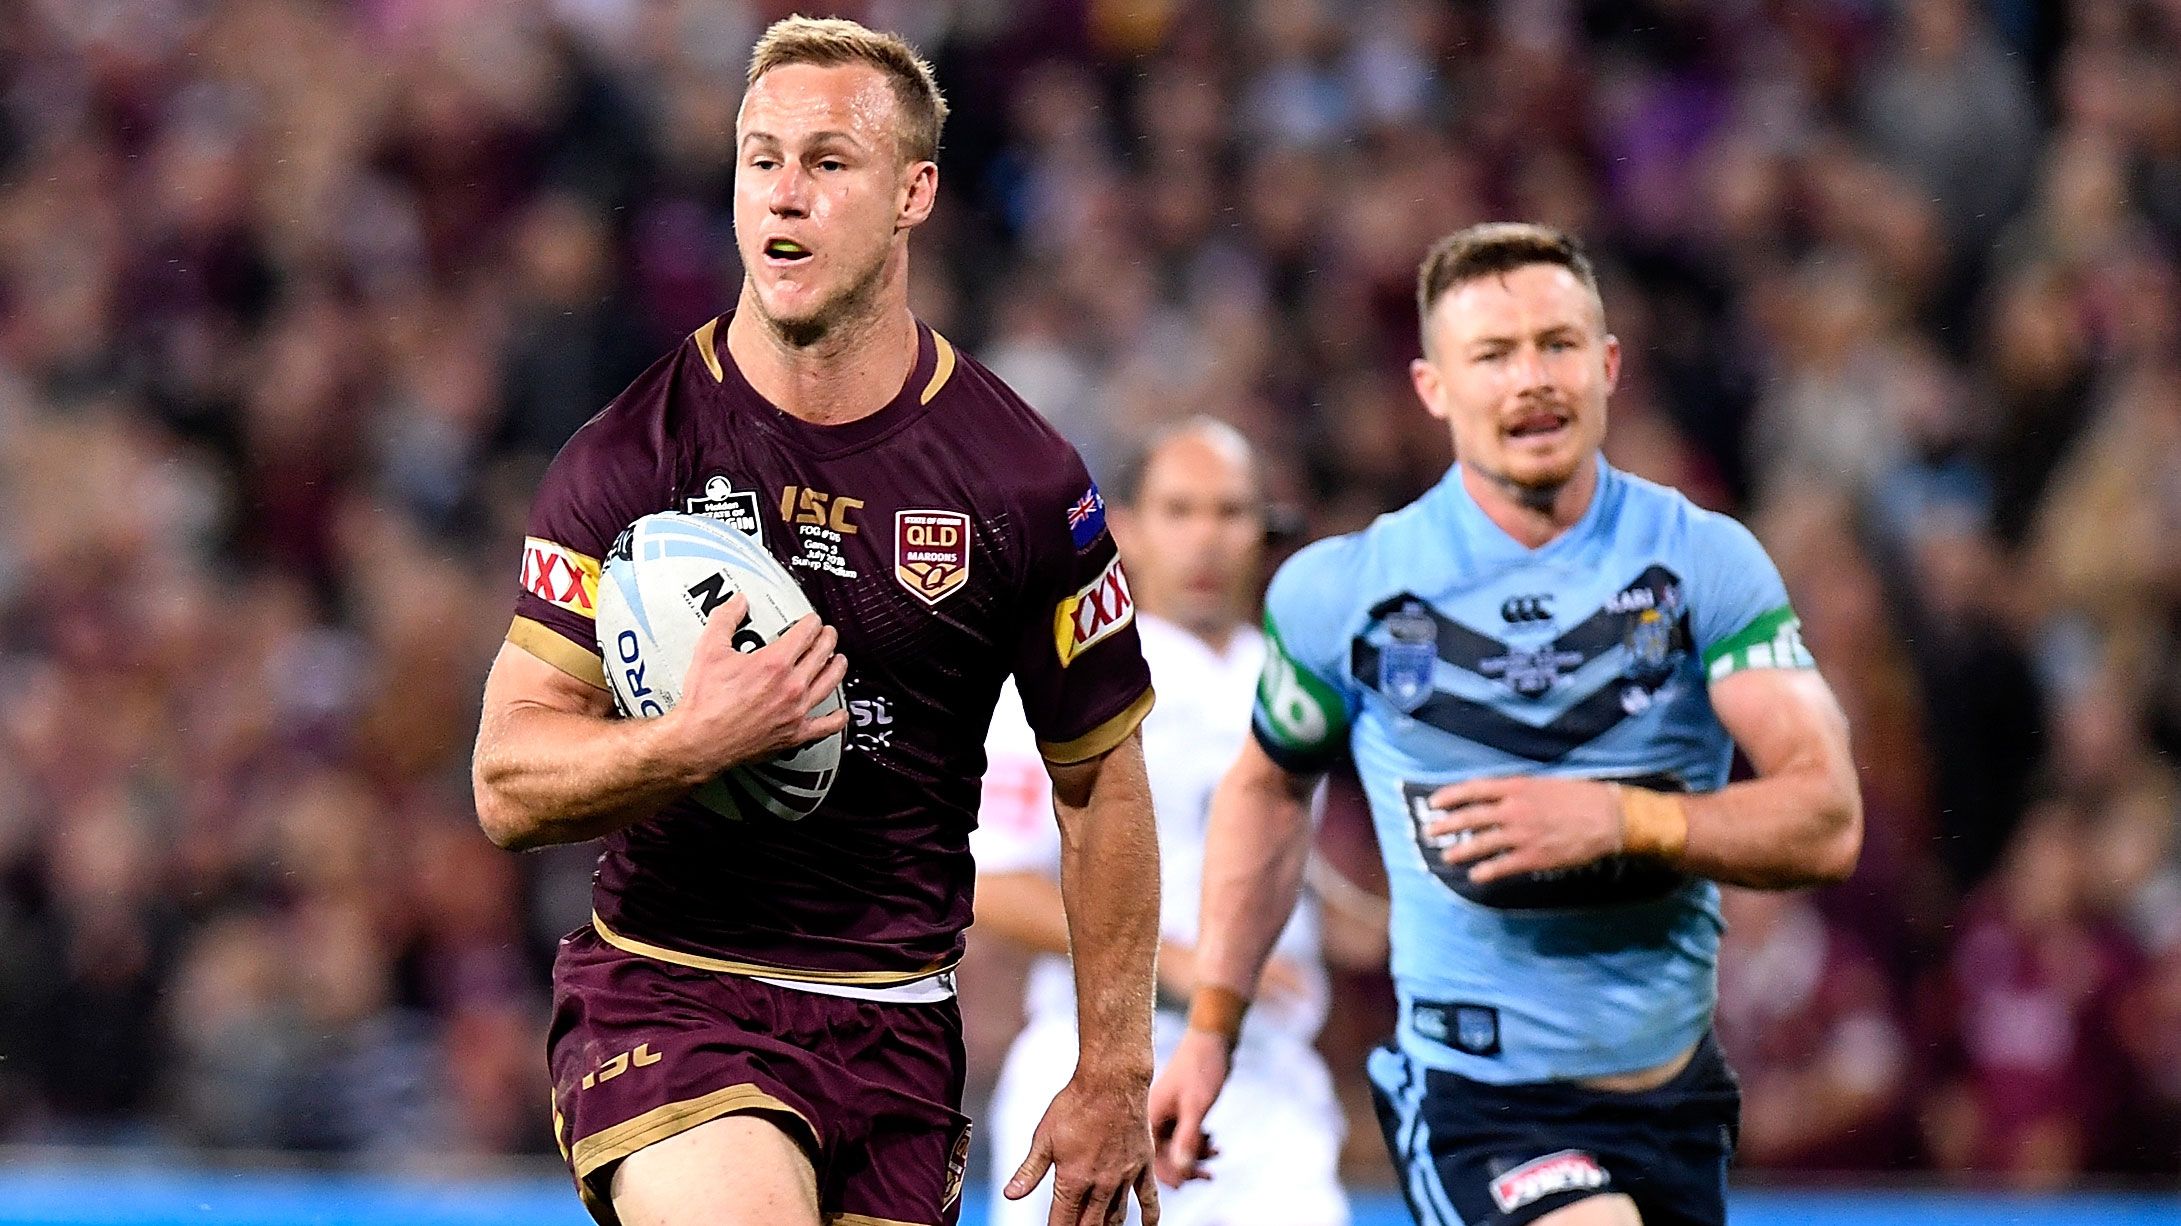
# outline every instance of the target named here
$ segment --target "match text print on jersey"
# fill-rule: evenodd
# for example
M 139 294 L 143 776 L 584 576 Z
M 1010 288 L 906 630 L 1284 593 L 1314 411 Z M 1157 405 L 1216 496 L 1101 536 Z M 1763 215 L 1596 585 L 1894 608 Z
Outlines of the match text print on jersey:
M 639 1044 L 635 1049 L 614 1055 L 593 1072 L 585 1075 L 581 1084 L 584 1089 L 594 1088 L 597 1084 L 610 1081 L 633 1068 L 642 1068 L 661 1062 L 665 1057 L 650 1051 L 648 1043 Z

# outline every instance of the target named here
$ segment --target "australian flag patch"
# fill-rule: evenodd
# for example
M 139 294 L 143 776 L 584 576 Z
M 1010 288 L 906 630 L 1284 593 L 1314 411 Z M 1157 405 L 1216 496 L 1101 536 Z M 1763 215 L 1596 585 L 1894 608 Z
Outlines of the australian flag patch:
M 1106 522 L 1104 501 L 1094 481 L 1083 495 L 1066 512 L 1074 548 L 1080 552 L 1094 543 L 1105 530 Z

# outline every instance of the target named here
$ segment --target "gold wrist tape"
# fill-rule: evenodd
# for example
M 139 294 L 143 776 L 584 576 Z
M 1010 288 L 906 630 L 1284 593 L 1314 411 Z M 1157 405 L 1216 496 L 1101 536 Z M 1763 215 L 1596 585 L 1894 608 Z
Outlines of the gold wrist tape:
M 1187 1022 L 1188 1028 L 1218 1035 L 1232 1048 L 1238 1041 L 1243 1018 L 1250 1002 L 1246 997 L 1226 987 L 1207 985 L 1198 989 L 1194 994 Z
M 1615 784 L 1620 807 L 1622 851 L 1628 854 L 1654 856 L 1671 862 L 1679 859 L 1686 849 L 1688 825 L 1682 797 L 1676 795 L 1643 788 Z

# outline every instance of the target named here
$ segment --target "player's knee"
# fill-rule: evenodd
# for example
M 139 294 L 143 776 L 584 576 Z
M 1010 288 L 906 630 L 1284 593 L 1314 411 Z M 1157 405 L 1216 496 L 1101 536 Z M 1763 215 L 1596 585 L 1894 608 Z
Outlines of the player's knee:
M 1534 1220 L 1534 1226 L 1642 1226 L 1641 1216 L 1632 1200 L 1624 1194 L 1610 1193 L 1586 1198 L 1547 1213 Z
M 623 1226 L 819 1226 L 815 1175 L 809 1160 L 796 1140 L 770 1119 L 753 1113 L 724 1116 L 642 1148 L 621 1162 L 610 1181 L 613 1206 Z

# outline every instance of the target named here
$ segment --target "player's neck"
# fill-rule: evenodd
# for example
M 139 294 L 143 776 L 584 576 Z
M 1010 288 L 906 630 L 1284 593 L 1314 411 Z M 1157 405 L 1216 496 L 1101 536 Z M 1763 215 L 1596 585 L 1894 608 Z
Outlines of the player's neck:
M 1586 459 L 1567 482 L 1551 489 L 1523 486 L 1470 465 L 1462 465 L 1460 471 L 1464 488 L 1490 521 L 1526 549 L 1539 549 L 1579 522 L 1596 496 L 1598 481 L 1597 464 Z
M 766 324 L 747 285 L 727 329 L 727 350 L 744 377 L 760 396 L 789 415 L 816 425 L 841 425 L 873 414 L 895 399 L 918 360 L 918 329 L 903 294 L 882 294 L 870 314 L 844 322 L 810 345 L 795 345 Z

